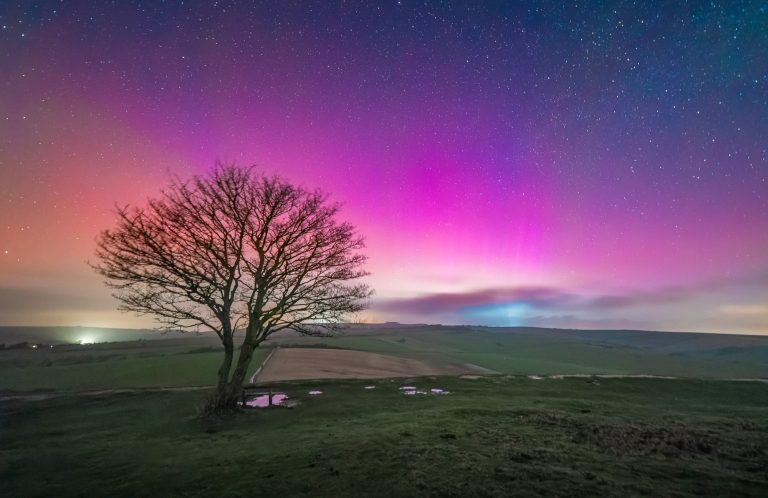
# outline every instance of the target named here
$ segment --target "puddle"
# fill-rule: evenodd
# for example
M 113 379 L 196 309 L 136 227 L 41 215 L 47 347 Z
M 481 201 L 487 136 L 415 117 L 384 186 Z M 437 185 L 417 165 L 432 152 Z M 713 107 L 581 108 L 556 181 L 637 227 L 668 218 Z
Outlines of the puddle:
M 416 388 L 415 386 L 403 386 L 398 389 L 408 391 L 412 391 L 416 390 Z
M 319 395 L 323 394 L 323 392 L 319 390 L 312 390 L 307 393 L 310 395 Z
M 367 385 L 369 386 L 364 386 L 364 389 L 369 390 L 375 389 L 377 387 L 373 385 Z
M 410 386 L 405 386 L 408 388 L 400 388 L 403 392 L 404 395 L 414 396 L 417 395 L 447 395 L 451 392 L 438 388 L 431 388 L 429 391 L 419 390 L 414 387 Z
M 528 377 L 529 379 L 538 380 L 542 380 L 545 378 L 540 376 L 534 375 L 529 375 Z
M 269 394 L 263 394 L 246 400 L 245 406 L 251 408 L 265 408 L 269 406 Z M 272 393 L 272 405 L 276 406 L 287 405 L 288 403 L 288 396 L 283 393 Z

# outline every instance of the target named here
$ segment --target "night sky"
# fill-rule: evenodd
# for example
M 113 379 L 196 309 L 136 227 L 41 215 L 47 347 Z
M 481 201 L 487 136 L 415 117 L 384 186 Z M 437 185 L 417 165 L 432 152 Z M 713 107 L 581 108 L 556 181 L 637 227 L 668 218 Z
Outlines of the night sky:
M 384 321 L 768 333 L 768 5 L 765 1 L 571 2 L 347 2 L 175 2 L 122 1 L 0 2 L 0 324 L 135 326 L 152 324 L 115 311 L 116 303 L 88 265 L 98 231 L 113 226 L 113 204 L 141 204 L 174 176 L 205 173 L 219 160 L 255 165 L 312 188 L 320 187 L 345 204 L 343 215 L 367 237 L 375 298 L 365 320 Z

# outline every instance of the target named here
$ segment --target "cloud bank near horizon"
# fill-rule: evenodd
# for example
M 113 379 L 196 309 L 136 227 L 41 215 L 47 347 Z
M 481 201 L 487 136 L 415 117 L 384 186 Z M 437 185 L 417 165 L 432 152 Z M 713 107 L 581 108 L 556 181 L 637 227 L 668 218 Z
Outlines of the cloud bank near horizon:
M 404 316 L 448 323 L 478 324 L 502 326 L 532 326 L 578 328 L 640 328 L 677 330 L 768 333 L 768 271 L 740 278 L 728 277 L 717 278 L 691 285 L 668 286 L 655 289 L 607 293 L 580 291 L 556 286 L 517 286 L 480 289 L 461 292 L 431 293 L 413 297 L 381 300 L 373 303 L 373 310 L 387 316 Z M 723 294 L 742 296 L 743 302 L 711 306 L 710 301 L 723 302 Z M 679 309 L 683 305 L 694 312 L 688 319 L 681 320 Z
M 427 293 L 412 297 L 372 299 L 370 312 L 362 316 L 369 321 L 390 320 L 408 323 L 432 323 L 498 326 L 525 326 L 584 329 L 633 329 L 768 334 L 768 271 L 737 277 L 732 276 L 715 278 L 693 284 L 609 292 L 597 292 L 557 286 L 503 286 L 464 291 Z M 0 325 L 60 325 L 153 327 L 152 318 L 116 313 L 116 302 L 106 289 L 87 289 L 79 291 L 55 292 L 44 288 L 0 286 Z

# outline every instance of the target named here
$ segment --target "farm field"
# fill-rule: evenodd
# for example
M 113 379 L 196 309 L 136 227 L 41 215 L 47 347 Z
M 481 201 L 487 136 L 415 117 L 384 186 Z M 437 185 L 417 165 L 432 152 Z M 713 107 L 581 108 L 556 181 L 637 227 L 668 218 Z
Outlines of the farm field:
M 439 375 L 486 374 L 487 370 L 466 364 L 454 364 L 442 362 L 417 360 L 354 350 L 311 348 L 277 348 L 268 358 L 262 369 L 254 379 L 255 383 L 264 383 L 288 380 L 315 379 L 386 378 Z
M 256 350 L 248 377 L 249 379 L 275 345 L 286 350 L 293 348 L 343 349 L 378 354 L 396 358 L 404 364 L 441 366 L 437 371 L 426 370 L 427 374 L 460 374 L 467 365 L 503 374 L 528 375 L 584 374 L 649 375 L 700 378 L 768 378 L 768 362 L 758 354 L 768 339 L 759 337 L 696 334 L 648 333 L 644 343 L 642 332 L 572 331 L 568 333 L 551 329 L 506 329 L 426 326 L 368 327 L 346 329 L 334 337 L 304 337 L 288 334 L 277 335 Z M 107 389 L 211 386 L 221 357 L 217 338 L 206 335 L 188 335 L 170 338 L 157 334 L 157 339 L 48 347 L 0 350 L 0 392 L 102 390 Z M 286 365 L 283 369 L 299 369 L 305 358 Z M 110 331 L 101 331 L 107 339 Z M 128 333 L 121 330 L 120 337 Z
M 32 391 L 75 391 L 141 388 L 190 387 L 212 385 L 223 354 L 208 341 L 191 337 L 182 339 L 67 346 L 46 349 L 0 350 L 0 397 L 4 393 Z M 249 375 L 255 371 L 269 352 L 267 348 L 254 351 L 254 358 Z
M 257 496 L 764 496 L 768 486 L 768 386 L 755 382 L 637 379 L 544 379 L 496 376 L 472 380 L 453 377 L 432 377 L 404 380 L 350 380 L 289 382 L 282 385 L 286 393 L 301 403 L 294 408 L 254 409 L 227 419 L 202 423 L 193 409 L 207 395 L 203 391 L 134 393 L 4 402 L 0 416 L 0 495 L 11 496 Z M 404 396 L 399 388 L 408 383 L 425 390 L 435 387 L 451 391 L 451 395 Z M 310 397 L 309 390 L 320 390 L 323 394 Z
M 508 329 L 426 326 L 354 329 L 331 338 L 282 335 L 266 343 L 270 345 L 336 347 L 421 359 L 431 359 L 474 365 L 502 373 L 547 375 L 556 374 L 645 374 L 667 376 L 713 378 L 768 377 L 768 359 L 753 353 L 761 347 L 768 347 L 768 338 L 716 334 L 655 333 L 616 331 L 559 331 L 555 329 Z M 724 348 L 730 354 L 717 354 Z
M 5 496 L 362 496 L 625 496 L 650 495 L 765 496 L 768 481 L 768 383 L 707 380 L 713 377 L 766 377 L 768 366 L 759 359 L 723 359 L 695 337 L 690 356 L 668 353 L 654 345 L 628 345 L 534 331 L 473 330 L 459 327 L 404 327 L 345 331 L 335 337 L 277 336 L 256 351 L 249 378 L 275 347 L 279 346 L 260 378 L 300 403 L 293 408 L 252 409 L 226 419 L 202 421 L 197 415 L 214 379 L 221 353 L 210 336 L 190 336 L 123 342 L 0 350 L 0 495 Z M 528 378 L 552 374 L 641 374 L 681 376 L 691 379 L 565 378 Z M 278 381 L 291 376 L 326 376 L 329 369 L 343 376 L 395 375 L 401 378 Z M 448 390 L 450 395 L 403 395 L 406 384 L 427 392 L 433 388 Z M 469 363 L 500 372 L 492 375 L 462 377 Z M 686 351 L 686 337 L 677 337 L 676 351 Z M 723 337 L 715 345 L 733 349 L 732 339 Z M 268 377 L 273 359 L 278 375 Z M 163 389 L 196 387 L 188 392 Z

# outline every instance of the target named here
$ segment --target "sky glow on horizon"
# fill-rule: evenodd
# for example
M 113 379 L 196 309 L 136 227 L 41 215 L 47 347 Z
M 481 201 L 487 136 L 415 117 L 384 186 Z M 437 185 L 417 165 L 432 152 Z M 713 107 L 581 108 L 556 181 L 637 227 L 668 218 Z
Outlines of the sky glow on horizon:
M 582 3 L 403 2 L 220 2 L 176 7 L 148 2 L 6 2 L 0 10 L 0 324 L 111 326 L 148 326 L 153 322 L 116 312 L 116 303 L 88 265 L 98 231 L 113 226 L 113 204 L 142 204 L 174 176 L 205 173 L 219 160 L 255 165 L 312 188 L 319 187 L 344 204 L 342 215 L 366 236 L 375 297 L 364 320 L 383 321 L 768 333 L 768 9 L 764 2 L 602 2 Z

